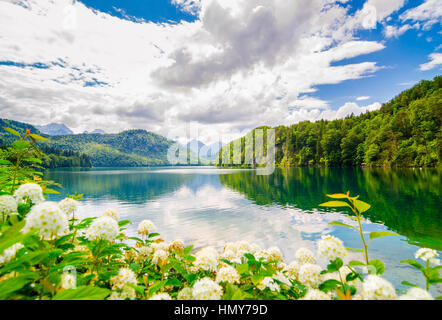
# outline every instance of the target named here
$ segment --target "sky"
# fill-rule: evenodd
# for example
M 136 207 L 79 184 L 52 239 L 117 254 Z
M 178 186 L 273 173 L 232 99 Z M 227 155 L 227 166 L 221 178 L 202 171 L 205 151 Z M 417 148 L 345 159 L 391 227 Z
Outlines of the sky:
M 69 0 L 0 0 L 0 117 L 40 125 L 56 122 L 65 124 L 77 133 L 99 129 L 112 133 L 128 129 L 145 129 L 182 142 L 195 137 L 208 144 L 221 139 L 228 142 L 261 125 L 289 125 L 306 120 L 334 119 L 378 109 L 386 102 L 423 79 L 429 80 L 442 73 L 442 6 L 439 0 L 295 0 Z

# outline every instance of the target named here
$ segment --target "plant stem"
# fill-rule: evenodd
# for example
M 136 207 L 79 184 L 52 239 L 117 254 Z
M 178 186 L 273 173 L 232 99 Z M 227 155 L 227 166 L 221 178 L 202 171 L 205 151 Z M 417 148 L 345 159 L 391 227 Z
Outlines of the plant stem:
M 359 230 L 360 234 L 364 247 L 366 264 L 368 265 L 369 264 L 368 251 L 368 246 L 366 243 L 363 233 L 363 231 L 361 223 L 361 216 L 356 207 L 355 203 L 352 199 L 351 202 L 353 206 L 352 210 L 356 215 L 359 227 Z

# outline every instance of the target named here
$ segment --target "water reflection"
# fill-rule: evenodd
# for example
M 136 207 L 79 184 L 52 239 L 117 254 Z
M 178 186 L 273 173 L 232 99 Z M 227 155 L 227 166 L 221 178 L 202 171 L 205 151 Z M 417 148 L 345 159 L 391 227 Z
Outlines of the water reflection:
M 382 223 L 391 229 L 405 236 L 413 243 L 442 250 L 442 216 L 440 195 L 442 170 L 436 169 L 415 170 L 411 169 L 364 169 L 314 168 L 296 168 L 298 169 L 277 170 L 273 176 L 258 176 L 251 172 L 240 172 L 220 176 L 220 180 L 223 184 L 243 194 L 249 199 L 260 205 L 278 204 L 292 206 L 307 211 L 317 208 L 318 204 L 325 201 L 324 194 L 344 192 L 350 190 L 372 205 L 372 209 L 366 212 L 366 216 L 370 221 Z

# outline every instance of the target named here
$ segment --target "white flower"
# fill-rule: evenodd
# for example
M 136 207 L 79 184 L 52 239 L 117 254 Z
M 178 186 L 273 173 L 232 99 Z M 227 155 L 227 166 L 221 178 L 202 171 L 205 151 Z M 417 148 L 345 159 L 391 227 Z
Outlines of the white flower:
M 126 285 L 128 284 L 137 285 L 137 279 L 135 274 L 131 269 L 127 268 L 122 268 L 121 270 L 120 268 L 118 275 L 112 278 L 110 282 L 113 290 L 120 289 L 124 289 L 129 286 Z
M 57 203 L 53 202 L 44 202 L 32 207 L 30 212 L 26 217 L 26 222 L 25 226 L 22 231 L 24 233 L 34 230 L 39 230 L 40 236 L 47 240 L 52 239 L 56 237 L 65 235 L 68 231 L 68 219 L 66 215 L 59 207 Z
M 296 260 L 302 265 L 305 264 L 315 264 L 316 262 L 316 260 L 313 253 L 308 249 L 306 248 L 302 248 L 298 249 L 295 255 Z
M 153 257 L 154 249 L 150 246 L 144 246 L 139 248 L 138 249 L 138 255 L 137 257 L 139 262 L 144 262 L 145 260 L 149 260 Z
M 176 239 L 172 241 L 169 246 L 169 251 L 181 252 L 185 249 L 184 242 L 180 239 Z
M 134 289 L 126 286 L 125 288 L 121 290 L 120 288 L 119 290 L 112 292 L 112 293 L 108 299 L 109 300 L 132 300 L 136 298 L 136 293 Z
M 435 266 L 439 265 L 440 263 L 439 259 L 436 258 L 439 256 L 439 255 L 437 251 L 432 249 L 426 248 L 420 248 L 415 254 L 415 258 L 417 259 L 419 258 L 426 262 L 427 261 L 429 261 L 430 265 Z
M 103 212 L 102 217 L 109 217 L 113 219 L 118 222 L 120 217 L 119 218 L 119 214 L 114 210 L 112 209 L 108 209 Z
M 226 266 L 221 268 L 217 271 L 216 282 L 218 283 L 223 282 L 232 283 L 232 284 L 241 282 L 240 281 L 240 276 L 236 269 L 230 266 Z
M 18 251 L 24 247 L 21 243 L 17 243 L 4 250 L 3 252 L 0 256 L 0 265 L 6 264 L 14 260 Z
M 169 243 L 165 242 L 154 242 L 156 243 L 152 243 L 151 246 L 152 247 L 154 251 L 162 250 L 165 251 L 169 251 L 170 245 Z
M 76 287 L 76 280 L 77 280 L 75 275 L 70 273 L 65 272 L 65 273 L 62 274 L 61 279 L 61 288 L 66 289 L 75 289 Z
M 406 294 L 399 297 L 399 300 L 434 300 L 430 293 L 425 290 L 421 288 L 415 287 L 414 287 L 410 289 L 409 290 Z
M 391 283 L 384 279 L 376 275 L 369 275 L 365 280 L 362 285 L 362 290 L 361 295 L 364 300 L 393 300 L 397 298 L 394 287 Z
M 17 203 L 13 196 L 6 195 L 2 195 L 4 196 L 0 196 L 0 217 L 4 214 L 5 218 L 9 216 L 10 214 L 14 214 L 17 213 Z
M 195 300 L 220 300 L 223 294 L 223 290 L 222 287 L 215 282 L 209 278 L 204 278 L 202 279 L 197 281 L 194 285 L 192 289 L 192 296 L 193 296 Z
M 300 265 L 297 261 L 293 261 L 287 266 L 283 269 L 283 271 L 290 280 L 297 280 L 298 278 L 299 271 L 300 267 Z
M 275 280 L 279 280 L 277 281 L 281 282 L 281 286 L 285 289 L 287 289 L 291 287 L 292 285 L 290 281 L 283 273 L 279 272 L 272 278 Z
M 92 222 L 92 224 L 87 228 L 85 236 L 90 240 L 104 240 L 113 241 L 119 234 L 119 227 L 117 222 L 113 219 L 109 217 L 100 217 Z
M 276 283 L 274 279 L 270 277 L 265 277 L 257 287 L 261 290 L 265 290 L 267 288 L 271 290 L 271 291 L 278 292 L 280 291 L 280 286 Z
M 38 204 L 44 201 L 43 192 L 41 186 L 37 184 L 31 183 L 21 185 L 14 193 L 14 196 L 18 203 L 25 203 L 28 199 L 34 204 Z
M 193 299 L 192 289 L 188 287 L 186 287 L 179 292 L 177 296 L 177 300 L 193 300 L 194 298 Z
M 152 262 L 157 265 L 164 265 L 167 260 L 169 256 L 169 252 L 164 250 L 157 250 L 156 252 L 155 250 L 152 260 Z
M 234 251 L 230 250 L 225 250 L 220 256 L 219 258 L 222 259 L 227 260 L 233 263 L 241 263 L 241 257 L 238 257 L 238 256 Z
M 322 236 L 321 240 L 318 241 L 318 256 L 328 261 L 334 260 L 338 258 L 344 259 L 347 255 L 347 251 L 343 244 L 341 240 L 335 237 L 330 235 L 325 235 L 327 236 Z
M 331 296 L 319 290 L 310 288 L 307 292 L 307 294 L 301 299 L 304 300 L 331 300 Z
M 196 256 L 196 259 L 193 264 L 198 270 L 211 271 L 216 271 L 218 266 L 218 252 L 212 247 L 207 247 L 196 253 L 195 258 Z
M 315 288 L 320 284 L 321 280 L 321 267 L 317 265 L 307 263 L 307 264 L 302 265 L 299 270 L 299 273 L 298 278 L 301 283 L 312 288 Z
M 144 220 L 139 224 L 138 229 L 138 234 L 145 236 L 147 236 L 151 233 L 157 229 L 153 222 L 149 220 Z
M 78 201 L 75 200 L 71 198 L 65 198 L 65 199 L 59 202 L 59 206 L 62 211 L 68 215 L 73 214 L 77 209 L 78 205 Z
M 281 262 L 283 261 L 283 257 L 281 252 L 279 248 L 275 247 L 271 247 L 271 248 L 264 250 L 261 251 L 257 253 L 257 259 L 262 258 L 263 258 L 267 261 L 274 261 Z
M 148 300 L 172 300 L 172 299 L 168 293 L 159 293 L 154 295 Z

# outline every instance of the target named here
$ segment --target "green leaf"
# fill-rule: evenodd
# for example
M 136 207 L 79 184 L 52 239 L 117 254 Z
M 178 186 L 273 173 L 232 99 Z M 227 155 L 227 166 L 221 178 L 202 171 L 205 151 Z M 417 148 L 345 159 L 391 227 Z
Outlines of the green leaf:
M 348 197 L 348 195 L 346 194 L 330 194 L 332 195 L 327 194 L 326 196 L 330 198 L 337 199 L 347 199 Z
M 104 300 L 111 292 L 110 290 L 98 287 L 84 286 L 77 287 L 79 288 L 65 290 L 58 293 L 54 296 L 53 300 Z
M 353 260 L 354 261 L 350 261 L 348 265 L 352 267 L 362 266 L 366 266 L 365 263 L 363 263 L 359 261 Z
M 19 140 L 12 142 L 12 147 L 16 150 L 20 151 L 28 148 L 31 147 L 31 143 L 27 142 L 29 141 L 24 141 Z
M 385 232 L 371 232 L 370 234 L 370 238 L 371 240 L 374 239 L 382 237 L 393 236 L 397 236 L 398 234 L 399 233 Z
M 420 263 L 416 261 L 411 259 L 406 259 L 408 260 L 403 260 L 399 262 L 402 263 L 406 263 L 415 268 L 421 271 L 424 271 L 424 268 Z
M 59 192 L 55 190 L 49 188 L 45 188 L 43 191 L 44 194 L 59 194 Z
M 319 289 L 322 291 L 327 293 L 328 292 L 332 290 L 333 290 L 340 285 L 341 285 L 341 282 L 337 281 L 338 280 L 330 279 L 332 280 L 328 280 L 319 285 Z
M 21 138 L 21 137 L 20 133 L 13 129 L 8 127 L 2 127 L 4 130 L 20 138 Z
M 351 207 L 348 203 L 341 201 L 331 201 L 320 204 L 319 206 L 324 207 Z
M 122 227 L 126 225 L 132 224 L 133 223 L 129 220 L 122 220 L 118 222 L 119 227 Z
M 0 165 L 11 165 L 13 164 L 9 161 L 4 159 L 0 159 Z
M 24 158 L 23 161 L 32 162 L 41 164 L 42 162 L 40 159 L 36 158 Z
M 401 284 L 407 286 L 416 287 L 420 287 L 407 281 L 402 281 Z
M 371 205 L 367 203 L 360 200 L 355 200 L 355 205 L 357 210 L 361 213 L 365 212 L 371 208 Z
M 32 134 L 28 135 L 30 136 L 36 140 L 43 141 L 49 141 L 49 139 L 43 137 L 37 134 Z
M 28 284 L 33 280 L 33 277 L 28 275 L 20 275 L 1 282 L 0 283 L 0 300 L 6 300 L 12 297 L 13 293 L 21 289 Z
M 349 228 L 356 229 L 356 228 L 350 225 L 337 221 L 334 221 L 327 224 L 332 225 L 334 225 L 341 226 Z
M 376 270 L 376 274 L 379 275 L 383 274 L 385 271 L 385 266 L 383 262 L 377 259 L 369 261 L 369 265 L 374 266 Z

